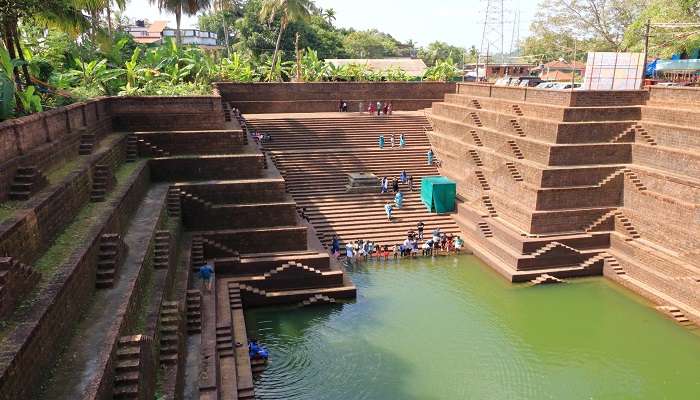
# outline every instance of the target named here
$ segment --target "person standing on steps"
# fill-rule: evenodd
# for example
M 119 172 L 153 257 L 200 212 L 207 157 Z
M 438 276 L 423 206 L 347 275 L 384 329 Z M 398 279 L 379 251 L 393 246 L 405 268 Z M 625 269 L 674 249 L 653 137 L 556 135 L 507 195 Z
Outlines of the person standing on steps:
M 377 101 L 376 106 L 376 108 L 377 116 L 381 116 L 382 107 L 382 103 L 379 101 Z
M 403 200 L 403 195 L 400 191 L 396 193 L 395 198 L 395 202 L 397 210 L 402 208 Z
M 399 190 L 399 182 L 397 178 L 395 177 L 394 176 L 392 183 L 392 188 L 394 193 L 397 193 Z
M 389 107 L 387 102 L 385 101 L 384 105 L 383 110 L 384 115 L 388 115 L 388 107 Z
M 388 192 L 388 179 L 385 175 L 381 181 L 380 186 L 381 184 L 381 192 L 382 194 Z
M 394 134 L 392 134 L 390 138 L 390 142 L 392 150 L 394 148 L 395 138 Z
M 423 235 L 425 224 L 421 221 L 420 220 L 417 224 L 418 239 L 421 240 L 423 240 Z
M 408 180 L 409 190 L 412 191 L 413 191 L 413 179 L 412 175 L 410 175 L 408 176 Z
M 433 164 L 434 153 L 433 153 L 432 149 L 429 149 L 427 153 L 427 164 L 430 166 L 434 165 Z
M 399 142 L 400 148 L 404 148 L 406 144 L 405 137 L 403 133 L 401 133 Z
M 340 243 L 337 237 L 337 236 L 334 235 L 332 241 L 331 252 L 334 258 L 338 259 L 340 252 Z
M 388 115 L 392 115 L 393 111 L 393 104 L 390 102 L 387 107 L 387 113 Z
M 203 291 L 211 291 L 212 283 L 212 275 L 214 275 L 214 271 L 209 261 L 199 268 L 199 273 L 200 277 L 202 280 L 202 287 Z
M 381 149 L 383 149 L 385 144 L 385 140 L 383 135 L 380 135 L 378 139 L 379 147 Z
M 384 206 L 387 217 L 390 222 L 391 222 L 393 208 L 390 202 Z
M 400 183 L 405 183 L 407 180 L 407 174 L 405 170 L 401 170 L 403 171 L 400 174 Z

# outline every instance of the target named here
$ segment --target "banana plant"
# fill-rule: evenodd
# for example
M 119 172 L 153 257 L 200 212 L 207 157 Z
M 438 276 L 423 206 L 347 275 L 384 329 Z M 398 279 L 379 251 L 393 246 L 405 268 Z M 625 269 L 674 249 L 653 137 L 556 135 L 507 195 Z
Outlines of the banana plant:
M 319 58 L 317 52 L 309 48 L 304 53 L 300 61 L 300 75 L 303 81 L 310 82 L 317 82 L 326 78 L 329 73 L 329 67 L 324 61 Z M 295 65 L 293 69 L 292 75 L 296 75 L 297 65 Z
M 269 58 L 262 63 L 259 67 L 259 75 L 265 77 L 265 81 L 272 82 L 277 82 L 281 81 L 288 80 L 291 73 L 291 70 L 293 63 L 289 61 L 283 62 L 280 56 L 274 64 L 273 63 L 272 58 Z
M 234 52 L 229 57 L 222 60 L 220 71 L 221 78 L 228 81 L 237 82 L 252 82 L 257 80 L 253 65 L 248 58 L 244 58 L 240 53 Z
M 122 89 L 126 95 L 132 95 L 138 88 L 137 79 L 140 68 L 138 68 L 138 60 L 140 56 L 142 48 L 138 47 L 140 48 L 136 48 L 129 60 L 125 62 L 125 66 L 124 70 L 126 75 L 126 85 Z
M 36 92 L 36 88 L 33 86 L 28 86 L 26 90 L 17 92 L 17 99 L 21 102 L 23 110 L 27 113 L 32 113 L 44 111 L 41 102 L 41 98 Z
M 16 102 L 17 97 L 17 86 L 15 82 L 14 70 L 24 64 L 24 61 L 17 59 L 12 59 L 8 51 L 0 40 L 0 43 L 0 115 L 0 121 L 11 117 L 16 106 L 22 106 L 22 104 Z
M 97 85 L 106 94 L 111 94 L 109 83 L 117 79 L 125 73 L 124 69 L 115 68 L 109 68 L 107 64 L 107 59 L 98 60 L 94 60 L 86 63 L 81 59 L 76 56 L 75 61 L 77 68 L 72 71 L 73 75 L 77 77 L 81 82 L 82 85 L 89 86 Z
M 434 66 L 427 69 L 424 76 L 426 80 L 434 81 L 444 81 L 446 82 L 451 80 L 460 75 L 457 66 L 457 64 L 453 62 L 451 58 L 444 60 L 440 60 L 436 62 Z
M 385 70 L 385 77 L 387 81 L 407 81 L 411 79 L 411 78 L 406 71 L 399 67 L 393 67 Z

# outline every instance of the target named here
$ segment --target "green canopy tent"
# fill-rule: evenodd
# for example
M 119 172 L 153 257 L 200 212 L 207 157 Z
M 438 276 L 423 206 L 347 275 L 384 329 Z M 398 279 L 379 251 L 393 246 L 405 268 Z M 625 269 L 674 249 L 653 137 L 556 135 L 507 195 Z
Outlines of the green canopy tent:
M 455 211 L 456 186 L 455 182 L 445 177 L 439 176 L 429 176 L 421 178 L 421 200 L 430 212 L 444 213 Z

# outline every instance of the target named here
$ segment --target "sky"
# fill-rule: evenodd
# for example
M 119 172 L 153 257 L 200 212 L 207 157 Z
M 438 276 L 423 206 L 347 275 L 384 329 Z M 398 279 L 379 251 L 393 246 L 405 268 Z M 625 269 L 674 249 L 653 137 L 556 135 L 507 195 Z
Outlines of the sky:
M 380 0 L 316 0 L 317 5 L 324 8 L 333 8 L 336 12 L 336 26 L 362 30 L 374 28 L 387 33 L 404 42 L 413 39 L 420 47 L 437 40 L 464 47 L 474 45 L 479 49 L 481 42 L 486 4 L 486 0 L 433 0 L 428 2 L 421 0 L 384 1 Z M 527 35 L 529 24 L 536 11 L 538 0 L 503 0 L 507 11 L 504 19 L 508 22 L 505 29 L 505 48 L 509 47 L 513 33 L 512 23 L 514 10 L 519 10 L 520 16 L 519 32 L 522 39 Z M 175 20 L 173 15 L 159 13 L 157 7 L 151 6 L 147 0 L 130 0 L 124 13 L 131 19 L 146 18 L 150 20 L 164 19 L 171 21 L 171 25 L 175 26 Z M 194 27 L 197 22 L 197 17 L 183 17 L 183 27 Z

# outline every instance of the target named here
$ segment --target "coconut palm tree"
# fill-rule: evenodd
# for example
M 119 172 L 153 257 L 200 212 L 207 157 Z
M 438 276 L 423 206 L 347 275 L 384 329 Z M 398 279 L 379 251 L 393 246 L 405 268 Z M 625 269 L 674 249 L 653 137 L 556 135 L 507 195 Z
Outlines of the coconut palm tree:
M 333 26 L 333 23 L 336 19 L 336 11 L 332 8 L 327 8 L 329 9 L 322 10 L 321 15 L 327 22 L 330 26 Z
M 180 28 L 183 11 L 187 15 L 194 15 L 199 12 L 210 7 L 210 0 L 149 0 L 149 4 L 156 4 L 159 10 L 161 11 L 165 10 L 175 14 L 176 20 L 176 42 L 179 47 L 182 43 L 181 30 Z
M 229 57 L 230 53 L 229 33 L 228 28 L 228 24 L 226 18 L 227 12 L 232 12 L 239 13 L 242 5 L 240 0 L 213 0 L 213 7 L 215 11 L 220 11 L 222 16 L 222 21 L 224 36 L 224 42 L 226 50 L 226 56 Z
M 282 36 L 289 23 L 307 19 L 310 15 L 314 5 L 313 0 L 264 0 L 260 13 L 261 20 L 266 21 L 271 25 L 277 16 L 280 15 L 280 28 L 274 52 L 270 64 L 275 66 L 281 42 Z M 271 68 L 268 80 L 272 80 L 273 68 Z

